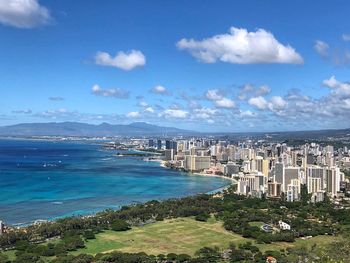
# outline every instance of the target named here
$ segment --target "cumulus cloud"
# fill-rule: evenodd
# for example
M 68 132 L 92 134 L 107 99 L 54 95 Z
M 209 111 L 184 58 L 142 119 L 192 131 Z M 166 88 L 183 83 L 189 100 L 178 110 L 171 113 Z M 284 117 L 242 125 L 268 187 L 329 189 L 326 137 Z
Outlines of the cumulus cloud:
M 152 107 L 148 107 L 144 109 L 144 112 L 149 113 L 154 113 L 155 111 Z
M 230 99 L 225 97 L 218 89 L 214 89 L 212 90 L 208 90 L 205 95 L 208 100 L 213 101 L 214 105 L 219 108 L 224 108 L 231 109 L 235 107 L 236 106 L 234 101 Z
M 264 97 L 260 96 L 256 97 L 254 97 L 249 99 L 248 103 L 252 106 L 254 106 L 260 110 L 263 110 L 267 108 L 268 107 L 268 103 L 265 99 Z
M 329 50 L 329 45 L 325 42 L 320 40 L 316 40 L 314 47 L 315 51 L 319 54 L 324 57 L 328 56 Z
M 218 61 L 239 64 L 283 63 L 286 64 L 303 64 L 303 58 L 289 45 L 282 45 L 273 35 L 273 34 L 263 29 L 259 29 L 255 32 L 248 32 L 247 29 L 231 27 L 228 33 L 215 36 L 201 40 L 187 39 L 182 39 L 176 44 L 179 49 L 188 51 L 193 56 L 201 62 L 208 63 L 214 63 Z
M 244 110 L 246 111 L 241 111 L 239 112 L 240 116 L 244 118 L 248 117 L 248 118 L 250 117 L 251 118 L 256 116 L 256 113 L 251 111 L 252 110 Z
M 214 102 L 215 106 L 219 107 L 220 108 L 226 108 L 231 109 L 235 107 L 235 102 L 232 100 L 228 98 L 223 98 L 219 100 L 217 100 Z
M 104 89 L 100 88 L 100 86 L 96 84 L 92 87 L 92 94 L 97 95 L 95 96 L 111 97 L 119 99 L 125 99 L 129 98 L 129 91 L 119 88 Z
M 146 58 L 142 52 L 137 50 L 132 50 L 127 52 L 119 51 L 114 57 L 109 54 L 110 53 L 98 51 L 95 57 L 95 63 L 98 65 L 115 67 L 126 71 L 129 71 L 137 67 L 145 66 L 146 62 Z
M 267 94 L 271 92 L 271 89 L 266 85 L 262 85 L 264 86 L 260 86 L 256 91 L 256 94 L 259 95 L 263 95 Z
M 148 103 L 144 101 L 141 101 L 137 104 L 141 107 L 148 107 Z
M 126 116 L 129 118 L 138 118 L 142 115 L 140 113 L 136 111 L 131 111 L 133 112 L 129 112 Z
M 260 110 L 269 110 L 274 113 L 278 115 L 283 115 L 285 111 L 283 111 L 286 107 L 288 103 L 285 99 L 280 96 L 273 96 L 269 101 L 264 98 L 265 97 L 259 96 L 258 97 L 254 97 L 248 100 L 248 104 Z
M 245 100 L 250 98 L 253 97 L 265 95 L 270 93 L 271 91 L 270 87 L 266 85 L 263 85 L 259 87 L 256 87 L 250 84 L 245 84 L 247 85 L 243 85 L 240 89 L 238 97 L 241 100 Z
M 330 78 L 323 81 L 323 84 L 327 87 L 331 89 L 331 92 L 332 96 L 342 97 L 343 98 L 350 98 L 350 83 L 346 82 L 341 82 L 336 79 L 335 76 L 331 76 Z
M 280 96 L 273 96 L 268 104 L 268 108 L 273 112 L 278 115 L 284 115 L 285 113 L 284 109 L 285 110 L 286 109 L 288 102 Z
M 336 65 L 346 65 L 350 63 L 350 52 L 347 48 L 347 47 L 342 46 L 338 47 L 332 47 L 325 42 L 320 40 L 317 40 L 314 47 L 315 51 L 323 58 L 328 61 Z M 345 39 L 343 34 L 343 40 L 347 41 L 346 40 L 347 35 L 345 35 Z
M 0 0 L 0 23 L 10 26 L 27 29 L 32 28 L 50 23 L 52 19 L 49 10 L 45 7 L 40 5 L 37 0 Z
M 223 96 L 220 92 L 219 90 L 215 89 L 211 90 L 208 90 L 206 93 L 206 98 L 213 101 L 222 99 L 223 97 Z
M 291 90 L 287 95 L 281 96 L 273 96 L 269 99 L 262 97 L 255 97 L 248 100 L 248 104 L 259 111 L 259 120 L 262 119 L 262 128 L 268 124 L 271 126 L 280 123 L 281 127 L 290 129 L 327 128 L 337 128 L 341 127 L 346 128 L 350 122 L 350 82 L 343 81 L 339 81 L 334 75 L 325 80 L 321 83 L 328 88 L 329 92 L 323 96 L 317 97 L 310 97 L 302 94 L 301 90 Z M 246 118 L 254 114 L 250 109 L 245 113 L 240 111 L 240 116 Z
M 195 118 L 203 119 L 207 119 L 212 117 L 218 114 L 218 110 L 217 109 L 205 108 L 206 107 L 202 108 L 193 109 L 193 114 Z
M 158 85 L 154 87 L 150 90 L 151 93 L 163 95 L 170 95 L 170 93 L 165 87 L 161 85 Z
M 56 97 L 49 97 L 49 100 L 54 101 L 63 101 L 64 99 L 65 98 L 58 96 L 54 96 Z

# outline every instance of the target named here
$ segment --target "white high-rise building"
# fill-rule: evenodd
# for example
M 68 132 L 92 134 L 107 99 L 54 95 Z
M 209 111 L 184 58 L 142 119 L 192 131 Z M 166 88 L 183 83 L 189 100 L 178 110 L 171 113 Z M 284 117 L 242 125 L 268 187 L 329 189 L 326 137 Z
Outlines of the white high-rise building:
M 297 201 L 299 200 L 300 190 L 300 183 L 299 179 L 292 179 L 290 184 L 288 184 L 287 189 L 287 194 L 286 192 L 287 200 L 287 201 L 292 202 Z
M 308 191 L 308 193 L 314 193 L 325 189 L 325 170 L 323 167 L 317 166 L 308 166 L 306 169 L 306 180 Z
M 340 190 L 340 169 L 337 167 L 326 168 L 326 191 L 331 194 L 332 197 L 336 196 L 337 194 Z

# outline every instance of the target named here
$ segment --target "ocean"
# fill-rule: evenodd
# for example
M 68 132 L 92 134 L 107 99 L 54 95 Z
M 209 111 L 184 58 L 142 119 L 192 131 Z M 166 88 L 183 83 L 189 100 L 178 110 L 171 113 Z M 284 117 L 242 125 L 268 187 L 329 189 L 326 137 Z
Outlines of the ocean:
M 149 201 L 188 196 L 212 191 L 230 184 L 229 180 L 223 178 L 192 175 L 174 170 L 163 168 L 156 162 L 147 162 L 139 157 L 114 157 L 116 153 L 121 151 L 103 149 L 100 144 L 90 142 L 74 141 L 12 140 L 0 139 L 0 219 L 7 224 L 18 225 L 30 224 L 36 220 L 51 220 L 67 216 L 92 214 L 109 208 L 118 209 L 124 205 Z

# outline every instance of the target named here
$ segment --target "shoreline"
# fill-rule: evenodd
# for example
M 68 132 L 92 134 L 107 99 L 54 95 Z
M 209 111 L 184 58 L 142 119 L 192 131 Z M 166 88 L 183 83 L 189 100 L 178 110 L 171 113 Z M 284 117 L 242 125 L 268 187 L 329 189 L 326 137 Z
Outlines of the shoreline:
M 221 175 L 211 174 L 207 174 L 203 172 L 194 172 L 194 173 L 186 171 L 180 171 L 179 169 L 175 168 L 173 169 L 184 173 L 185 173 L 189 176 L 193 175 L 200 176 L 213 177 L 220 178 L 231 181 L 231 183 L 225 186 L 207 192 L 204 194 L 213 194 L 226 190 L 233 185 L 237 184 L 238 183 L 236 179 L 228 177 Z M 160 167 L 168 169 L 172 169 L 165 165 L 165 161 L 161 160 L 153 160 L 160 163 Z
M 12 224 L 8 224 L 7 226 L 14 228 L 20 229 L 44 223 L 52 223 L 58 220 L 71 217 L 76 217 L 85 218 L 92 217 L 96 216 L 99 212 L 103 212 L 107 209 L 100 209 L 102 210 L 97 209 L 96 211 L 92 212 L 91 211 L 86 213 L 87 214 L 78 214 L 80 213 L 75 214 L 74 212 L 60 216 L 58 216 L 51 218 L 44 219 L 40 218 L 27 222 L 18 223 Z M 186 174 L 186 176 L 192 176 L 190 175 L 201 176 L 213 177 L 222 178 L 228 180 L 229 180 L 233 183 L 230 183 L 221 187 L 209 191 L 204 193 L 205 194 L 214 194 L 222 191 L 229 188 L 232 184 L 233 185 L 235 180 L 231 178 L 218 175 L 212 175 L 197 173 L 193 173 L 182 171 L 175 169 L 180 173 Z M 142 161 L 149 162 L 159 163 L 159 167 L 163 168 L 170 169 L 170 168 L 164 165 L 164 161 L 159 159 L 153 159 L 149 160 L 144 160 Z M 118 210 L 120 209 L 121 205 L 115 205 L 120 208 L 114 208 L 113 210 Z M 191 196 L 196 195 L 201 193 L 195 193 L 197 194 L 187 195 L 186 196 Z M 180 196 L 176 198 L 181 198 L 186 197 L 184 196 Z M 135 203 L 131 203 L 127 205 L 132 205 Z M 141 156 L 140 159 L 142 160 Z M 162 201 L 163 199 L 159 200 Z

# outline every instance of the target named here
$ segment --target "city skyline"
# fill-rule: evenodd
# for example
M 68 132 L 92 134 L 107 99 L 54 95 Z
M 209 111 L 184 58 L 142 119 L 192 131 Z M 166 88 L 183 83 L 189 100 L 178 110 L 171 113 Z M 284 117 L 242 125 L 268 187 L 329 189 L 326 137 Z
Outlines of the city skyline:
M 1 99 L 0 126 L 26 122 L 77 121 L 98 124 L 104 122 L 115 123 L 148 122 L 154 124 L 207 132 L 277 131 L 349 128 L 350 88 L 348 73 L 350 58 L 350 31 L 347 27 L 349 20 L 346 13 L 350 5 L 344 1 L 312 3 L 267 1 L 263 3 L 259 1 L 237 2 L 221 1 L 217 4 L 209 1 L 146 1 L 83 1 L 72 4 L 68 1 L 21 0 L 13 1 L 0 0 L 0 93 Z

